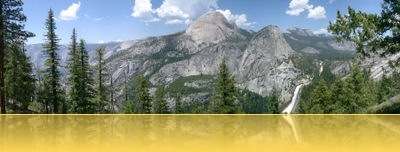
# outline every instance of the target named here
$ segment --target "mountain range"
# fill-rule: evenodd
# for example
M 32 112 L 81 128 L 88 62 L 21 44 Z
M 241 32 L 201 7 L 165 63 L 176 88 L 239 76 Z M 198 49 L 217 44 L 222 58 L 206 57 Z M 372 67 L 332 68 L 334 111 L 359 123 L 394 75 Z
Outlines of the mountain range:
M 166 97 L 171 107 L 177 91 L 183 94 L 183 101 L 188 103 L 197 102 L 203 102 L 209 100 L 213 89 L 212 84 L 220 63 L 225 58 L 230 71 L 237 82 L 237 87 L 249 90 L 262 96 L 267 96 L 274 87 L 281 93 L 281 108 L 285 107 L 292 99 L 296 86 L 308 83 L 323 70 L 328 70 L 336 75 L 346 75 L 351 69 L 351 63 L 355 53 L 355 46 L 351 43 L 338 43 L 331 35 L 316 35 L 310 30 L 295 28 L 290 28 L 283 31 L 277 26 L 269 25 L 256 32 L 239 28 L 235 23 L 228 21 L 220 12 L 210 12 L 201 16 L 190 24 L 186 30 L 168 35 L 153 37 L 137 40 L 99 44 L 87 44 L 91 65 L 95 65 L 94 56 L 96 48 L 102 45 L 106 45 L 106 64 L 113 82 L 116 84 L 115 91 L 118 95 L 122 95 L 124 82 L 128 80 L 134 85 L 135 78 L 142 74 L 149 78 L 152 86 L 164 86 L 167 92 Z M 41 44 L 26 45 L 27 53 L 37 69 L 43 68 L 44 59 L 41 53 Z M 68 45 L 60 45 L 59 52 L 63 66 L 65 65 L 68 55 Z M 60 70 L 65 73 L 65 67 Z M 120 101 L 118 107 L 123 106 Z M 153 93 L 156 88 L 151 88 Z

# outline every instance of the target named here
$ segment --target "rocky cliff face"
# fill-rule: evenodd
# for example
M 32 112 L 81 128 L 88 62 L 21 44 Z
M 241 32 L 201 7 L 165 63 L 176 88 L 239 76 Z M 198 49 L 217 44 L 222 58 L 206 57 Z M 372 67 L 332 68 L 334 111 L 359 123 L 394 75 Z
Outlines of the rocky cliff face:
M 268 26 L 255 34 L 251 40 L 243 55 L 239 68 L 239 74 L 238 78 L 240 82 L 244 82 L 241 86 L 259 94 L 265 96 L 275 87 L 279 90 L 282 90 L 283 99 L 286 101 L 290 100 L 292 89 L 294 85 L 294 81 L 297 77 L 299 71 L 294 66 L 289 57 L 295 53 L 288 44 L 277 26 Z
M 225 39 L 237 31 L 237 26 L 233 23 L 229 22 L 221 13 L 217 12 L 210 12 L 201 16 L 196 20 L 190 24 L 185 33 L 192 38 L 192 40 L 198 44 L 205 43 L 217 43 Z

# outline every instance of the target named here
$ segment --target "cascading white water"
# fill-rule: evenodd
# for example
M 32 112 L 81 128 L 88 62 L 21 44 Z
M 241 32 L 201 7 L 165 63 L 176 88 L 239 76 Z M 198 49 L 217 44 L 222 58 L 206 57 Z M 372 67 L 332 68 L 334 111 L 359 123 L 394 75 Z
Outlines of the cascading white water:
M 319 75 L 320 74 L 323 72 L 323 62 L 321 60 L 320 65 Z
M 303 84 L 299 85 L 298 85 L 295 90 L 294 94 L 290 103 L 282 112 L 282 113 L 286 113 L 288 114 L 292 113 L 292 112 L 297 101 L 298 95 L 298 94 L 300 90 L 303 85 Z

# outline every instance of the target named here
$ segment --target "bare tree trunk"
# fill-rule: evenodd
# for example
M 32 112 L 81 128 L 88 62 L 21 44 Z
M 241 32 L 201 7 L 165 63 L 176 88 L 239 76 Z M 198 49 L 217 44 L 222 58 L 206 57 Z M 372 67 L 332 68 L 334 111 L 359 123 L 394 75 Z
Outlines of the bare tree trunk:
M 5 103 L 6 105 L 5 97 L 4 72 L 5 72 L 4 65 L 4 59 L 6 47 L 5 44 L 5 32 L 4 34 L 5 28 L 3 16 L 3 2 L 1 2 L 0 5 L 0 113 L 2 114 L 6 114 L 6 108 Z
M 110 89 L 111 87 L 110 94 L 110 109 L 112 114 L 116 113 L 115 112 L 114 105 L 114 90 L 113 81 L 112 74 L 110 74 Z

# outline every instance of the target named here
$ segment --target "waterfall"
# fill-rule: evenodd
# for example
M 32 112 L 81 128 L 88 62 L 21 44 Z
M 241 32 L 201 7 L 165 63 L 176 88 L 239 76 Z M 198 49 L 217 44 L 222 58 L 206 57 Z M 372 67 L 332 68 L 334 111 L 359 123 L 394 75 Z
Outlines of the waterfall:
M 320 74 L 323 72 L 323 62 L 321 60 L 320 65 L 319 75 Z
M 297 86 L 295 90 L 294 94 L 290 103 L 282 112 L 282 113 L 286 113 L 288 114 L 292 113 L 292 112 L 294 109 L 294 107 L 296 104 L 298 96 L 298 94 L 303 84 L 301 84 Z

